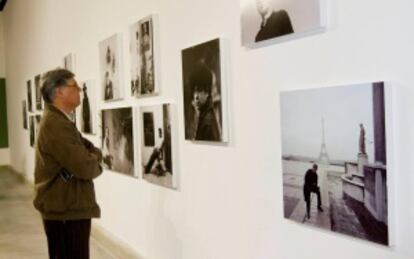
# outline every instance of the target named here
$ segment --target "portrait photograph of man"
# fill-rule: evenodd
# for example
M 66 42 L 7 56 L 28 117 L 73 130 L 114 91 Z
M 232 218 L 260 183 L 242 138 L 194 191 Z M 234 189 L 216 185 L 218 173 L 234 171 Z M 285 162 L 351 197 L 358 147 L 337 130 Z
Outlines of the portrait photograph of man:
M 28 80 L 27 83 L 27 108 L 29 112 L 33 112 L 33 107 L 32 100 L 33 102 L 32 95 L 32 87 L 31 80 Z
M 392 170 L 388 169 L 387 158 L 385 109 L 386 111 L 386 88 L 383 82 L 367 83 L 281 92 L 280 97 L 281 124 L 284 217 L 304 225 L 316 227 L 389 246 L 389 205 L 387 180 L 392 176 Z
M 182 64 L 185 123 L 185 138 L 188 140 L 202 141 L 223 142 L 227 141 L 227 133 L 223 108 L 223 78 L 221 60 L 220 39 L 216 39 L 182 50 Z
M 103 100 L 106 101 L 118 100 L 123 98 L 122 71 L 122 63 L 121 59 L 122 57 L 121 38 L 121 34 L 114 34 L 114 35 L 104 40 L 99 43 L 99 54 L 100 72 L 101 84 L 103 96 Z
M 43 109 L 43 100 L 41 94 L 41 89 L 40 91 L 41 85 L 41 76 L 40 74 L 36 76 L 35 76 L 34 80 L 35 84 L 35 93 L 36 105 L 36 109 L 40 111 L 41 110 Z
M 131 95 L 137 97 L 141 97 L 158 93 L 158 87 L 156 83 L 155 66 L 155 56 L 157 55 L 154 44 L 154 16 L 149 16 L 131 25 L 130 28 L 130 46 L 131 68 Z
M 309 32 L 322 30 L 324 22 L 324 16 L 322 10 L 324 7 L 323 0 L 241 0 L 241 13 L 242 45 L 246 46 L 263 41 L 280 38 L 286 36 L 291 36 L 304 34 Z
M 96 115 L 97 117 L 96 110 L 96 100 L 95 96 L 96 91 L 95 86 L 95 80 L 87 80 L 80 83 L 81 93 L 80 116 L 79 115 L 80 123 L 80 131 L 86 134 L 96 134 Z

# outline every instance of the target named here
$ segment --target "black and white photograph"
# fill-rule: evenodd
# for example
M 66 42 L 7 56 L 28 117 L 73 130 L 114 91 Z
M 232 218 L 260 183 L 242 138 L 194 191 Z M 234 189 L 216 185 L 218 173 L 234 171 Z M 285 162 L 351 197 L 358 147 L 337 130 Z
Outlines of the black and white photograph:
M 241 0 L 241 28 L 242 46 L 248 46 L 260 42 L 275 39 L 288 38 L 285 36 L 299 36 L 315 32 L 323 31 L 325 24 L 324 0 Z
M 114 35 L 104 40 L 99 43 L 100 75 L 102 91 L 103 95 L 103 100 L 106 101 L 118 100 L 123 98 L 123 85 L 122 78 L 123 74 L 122 67 L 122 61 L 121 34 L 114 34 Z
M 76 58 L 74 54 L 72 53 L 70 53 L 65 56 L 64 55 L 63 62 L 63 67 L 68 70 L 74 73 L 76 73 L 75 68 L 76 70 Z
M 36 109 L 36 110 L 41 111 L 43 108 L 43 99 L 41 93 L 41 75 L 39 74 L 40 75 L 36 75 L 34 79 L 35 91 Z
M 28 108 L 27 106 L 29 112 L 33 112 L 34 109 L 33 108 L 32 86 L 31 80 L 28 80 L 27 83 L 27 104 Z
M 159 104 L 161 105 L 146 106 L 140 107 L 142 138 L 144 140 L 141 144 L 141 158 L 143 174 L 143 178 L 149 182 L 162 186 L 170 188 L 176 187 L 173 169 L 172 126 L 171 104 Z
M 388 192 L 387 182 L 388 176 L 386 144 L 386 88 L 383 82 L 357 84 L 315 89 L 282 92 L 280 96 L 282 147 L 282 158 L 284 213 L 285 218 L 307 225 L 320 228 L 385 245 L 389 245 Z
M 154 21 L 155 17 L 151 15 L 135 23 L 130 26 L 130 46 L 131 68 L 131 92 L 132 96 L 139 97 L 156 94 L 158 93 L 157 77 L 156 73 L 155 59 L 157 56 L 156 49 L 154 45 Z
M 28 125 L 27 112 L 26 102 L 27 103 L 24 99 L 22 102 L 22 113 L 23 123 L 23 127 L 24 129 L 28 129 Z
M 132 176 L 134 176 L 134 161 L 133 128 L 132 108 L 128 107 L 129 108 L 119 108 L 102 110 L 102 144 L 103 164 L 105 169 L 121 173 Z
M 35 141 L 35 120 L 34 116 L 29 116 L 29 123 L 30 129 L 28 130 L 30 130 L 29 134 L 30 144 L 31 147 L 34 147 Z
M 96 124 L 97 120 L 96 103 L 96 98 L 95 80 L 87 80 L 80 83 L 81 90 L 81 95 L 80 114 L 79 118 L 80 122 L 80 132 L 87 134 L 92 134 L 92 135 L 96 134 Z
M 185 128 L 185 139 L 199 141 L 222 142 L 226 142 L 227 138 L 226 119 L 224 115 L 224 84 L 221 61 L 222 56 L 221 39 L 215 39 L 210 41 L 182 50 L 182 63 L 183 85 Z

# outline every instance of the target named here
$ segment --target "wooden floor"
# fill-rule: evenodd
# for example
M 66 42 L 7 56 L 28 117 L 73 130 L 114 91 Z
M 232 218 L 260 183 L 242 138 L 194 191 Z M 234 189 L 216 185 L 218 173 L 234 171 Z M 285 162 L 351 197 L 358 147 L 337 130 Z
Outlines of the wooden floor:
M 44 233 L 41 218 L 39 214 L 34 208 L 32 204 L 33 196 L 33 188 L 29 185 L 21 181 L 18 176 L 6 167 L 0 167 L 0 259 L 20 259 L 24 258 L 37 259 L 41 259 L 48 258 L 46 239 Z M 116 258 L 101 246 L 91 237 L 91 246 L 90 253 L 92 259 L 111 259 Z

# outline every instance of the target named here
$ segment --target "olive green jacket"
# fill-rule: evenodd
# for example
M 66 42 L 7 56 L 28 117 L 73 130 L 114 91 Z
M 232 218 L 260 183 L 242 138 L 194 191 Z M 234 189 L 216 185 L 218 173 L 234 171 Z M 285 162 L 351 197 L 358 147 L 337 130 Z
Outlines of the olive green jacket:
M 41 214 L 43 219 L 52 220 L 69 220 L 86 219 L 96 217 L 100 217 L 100 209 L 96 201 L 93 180 L 103 172 L 100 163 L 102 156 L 100 150 L 93 146 L 91 142 L 83 138 L 75 126 L 64 113 L 52 105 L 46 104 L 37 137 L 35 156 L 35 191 L 34 206 Z M 71 173 L 72 177 L 68 180 L 61 176 L 62 168 Z

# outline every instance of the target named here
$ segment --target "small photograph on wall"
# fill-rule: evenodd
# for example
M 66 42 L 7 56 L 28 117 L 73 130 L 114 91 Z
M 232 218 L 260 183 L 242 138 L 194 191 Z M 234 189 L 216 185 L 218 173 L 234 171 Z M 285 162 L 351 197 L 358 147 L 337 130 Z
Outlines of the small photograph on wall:
M 22 102 L 22 111 L 23 123 L 23 127 L 24 129 L 28 129 L 27 113 L 26 101 L 24 99 Z
M 35 92 L 36 106 L 36 110 L 41 111 L 43 108 L 43 99 L 41 93 L 41 76 L 40 74 L 36 76 L 35 76 L 34 80 L 35 88 Z
M 144 97 L 142 96 L 157 94 L 158 92 L 157 78 L 155 64 L 155 59 L 157 55 L 154 44 L 154 16 L 148 16 L 130 26 L 130 46 L 131 68 L 131 95 L 137 97 Z
M 97 120 L 95 91 L 96 93 L 95 84 L 95 80 L 88 80 L 80 83 L 81 90 L 81 94 L 80 115 L 80 132 L 87 134 L 96 134 L 96 120 Z
M 76 59 L 74 54 L 72 53 L 68 53 L 63 59 L 63 67 L 68 70 L 74 73 L 76 73 L 75 68 L 76 70 Z
M 368 83 L 315 89 L 284 92 L 280 95 L 282 145 L 282 162 L 284 205 L 284 217 L 303 224 L 321 228 L 389 246 L 388 194 L 387 187 L 388 172 L 386 147 L 385 88 L 383 82 Z
M 324 0 L 241 0 L 241 27 L 242 45 L 247 46 L 256 43 L 268 40 L 283 39 L 290 37 L 308 34 L 314 32 L 322 31 L 324 27 Z
M 33 112 L 32 95 L 32 89 L 31 80 L 28 80 L 27 83 L 27 98 L 28 110 L 29 112 Z
M 140 107 L 140 112 L 142 135 L 143 142 L 141 142 L 141 158 L 143 174 L 143 178 L 149 182 L 169 188 L 175 188 L 175 180 L 173 172 L 172 131 L 171 104 L 162 104 L 158 105 Z
M 29 131 L 30 145 L 32 147 L 34 147 L 35 141 L 35 120 L 34 116 L 29 116 L 30 132 Z
M 122 66 L 121 38 L 121 34 L 116 34 L 99 43 L 100 74 L 102 91 L 103 95 L 103 99 L 106 101 L 118 100 L 123 98 L 122 71 Z
M 128 107 L 129 108 L 119 108 L 102 110 L 102 146 L 103 162 L 104 168 L 117 172 L 132 176 L 134 176 L 134 157 L 133 134 L 133 129 L 132 108 Z
M 226 142 L 227 138 L 226 119 L 223 112 L 224 104 L 224 90 L 221 60 L 222 53 L 221 50 L 221 39 L 215 39 L 210 41 L 182 50 L 182 62 L 183 84 L 185 128 L 185 138 L 188 140 L 218 142 Z
M 36 143 L 36 139 L 40 128 L 41 116 L 42 115 L 37 115 L 33 116 L 35 117 L 35 141 Z

